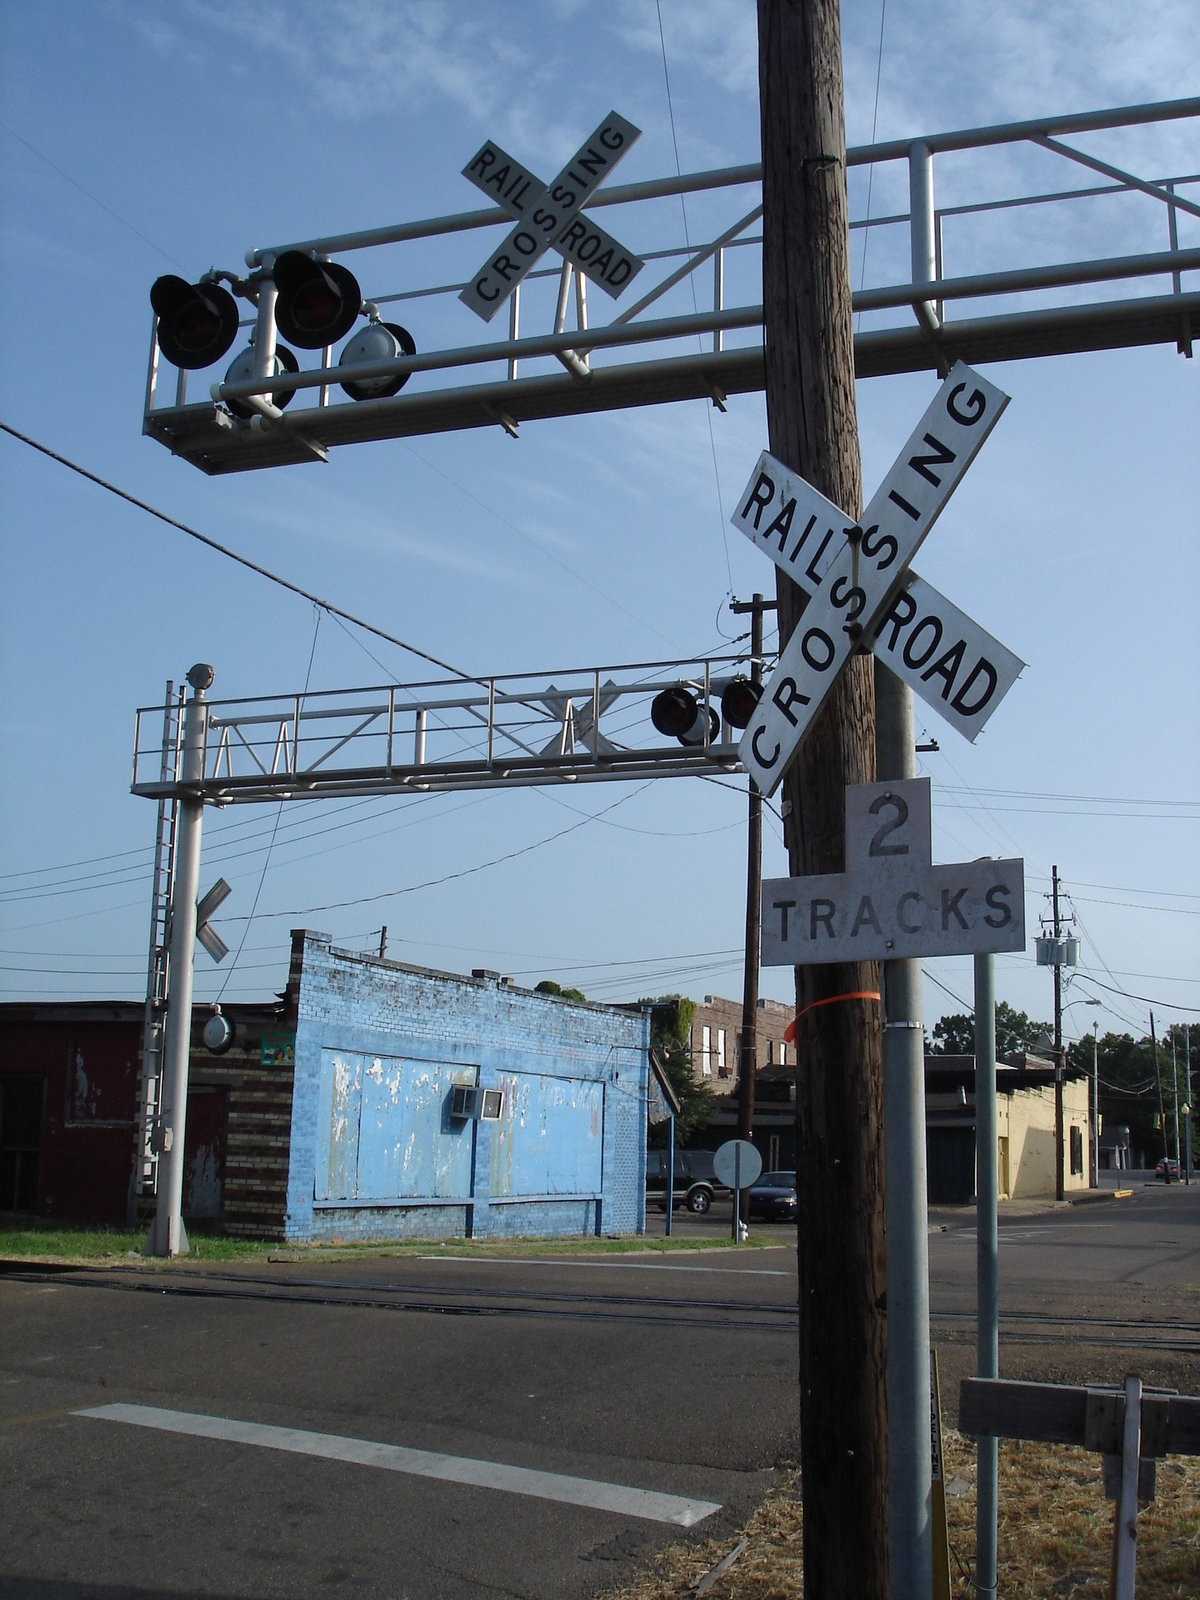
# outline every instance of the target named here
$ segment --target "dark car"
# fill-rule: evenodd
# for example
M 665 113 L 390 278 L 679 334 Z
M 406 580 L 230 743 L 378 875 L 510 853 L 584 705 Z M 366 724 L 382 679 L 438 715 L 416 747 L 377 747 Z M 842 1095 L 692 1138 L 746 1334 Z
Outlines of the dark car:
M 675 1151 L 674 1165 L 673 1201 L 675 1206 L 684 1205 L 692 1213 L 701 1215 L 710 1211 L 715 1195 L 730 1192 L 714 1176 L 712 1151 Z M 668 1171 L 668 1152 L 661 1150 L 647 1150 L 646 1192 L 647 1200 L 660 1202 L 665 1209 Z
M 1180 1177 L 1180 1164 L 1176 1158 L 1163 1158 L 1158 1161 L 1156 1168 L 1156 1175 L 1168 1183 L 1173 1180 L 1178 1181 Z
M 773 1171 L 762 1174 L 749 1190 L 749 1216 L 770 1220 L 795 1221 L 797 1213 L 796 1173 L 792 1171 Z

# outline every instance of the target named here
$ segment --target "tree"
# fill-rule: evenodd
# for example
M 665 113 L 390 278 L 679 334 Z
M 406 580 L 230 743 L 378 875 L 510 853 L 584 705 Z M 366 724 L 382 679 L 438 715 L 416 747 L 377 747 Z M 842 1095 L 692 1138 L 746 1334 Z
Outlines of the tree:
M 707 1125 L 712 1118 L 713 1096 L 708 1086 L 694 1079 L 690 1033 L 696 1002 L 677 995 L 641 1000 L 638 1004 L 651 1010 L 651 1047 L 662 1064 L 680 1106 L 675 1119 L 675 1143 L 684 1146 L 696 1130 Z M 666 1145 L 666 1125 L 662 1124 L 651 1133 L 651 1144 Z
M 1040 1035 L 1052 1037 L 1053 1031 L 1051 1024 L 1031 1020 L 1026 1013 L 1015 1010 L 1003 1000 L 996 1005 L 996 1050 L 998 1056 L 1037 1050 Z M 961 1013 L 942 1017 L 934 1026 L 928 1049 L 932 1055 L 973 1055 L 975 1050 L 975 1020 L 973 1014 Z
M 579 1002 L 586 1002 L 586 996 L 577 988 L 564 988 L 553 980 L 541 980 L 535 987 L 535 992 L 550 996 L 560 997 Z
M 1135 1164 L 1152 1163 L 1164 1152 L 1164 1130 L 1160 1121 L 1158 1086 L 1152 1042 L 1148 1035 L 1136 1040 L 1132 1035 L 1107 1033 L 1095 1041 L 1101 1122 L 1103 1127 L 1128 1126 Z M 1159 1044 L 1159 1070 L 1162 1077 L 1164 1106 L 1170 1127 L 1166 1130 L 1172 1150 L 1174 1101 L 1171 1094 L 1170 1035 L 1164 1052 L 1163 1040 Z M 1093 1039 L 1086 1037 L 1068 1047 L 1067 1062 L 1091 1076 L 1093 1064 Z M 1184 1103 L 1183 1075 L 1180 1071 L 1180 1104 Z

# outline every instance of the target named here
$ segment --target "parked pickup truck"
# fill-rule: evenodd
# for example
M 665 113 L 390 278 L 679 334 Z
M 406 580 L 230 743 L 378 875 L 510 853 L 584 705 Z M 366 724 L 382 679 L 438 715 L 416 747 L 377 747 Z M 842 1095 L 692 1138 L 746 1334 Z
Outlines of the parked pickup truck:
M 709 1212 L 715 1195 L 728 1194 L 729 1190 L 716 1179 L 713 1170 L 713 1152 L 701 1150 L 675 1151 L 674 1164 L 674 1206 L 684 1205 L 692 1213 L 700 1215 Z M 668 1170 L 668 1152 L 663 1150 L 647 1150 L 646 1202 L 657 1202 L 665 1208 Z

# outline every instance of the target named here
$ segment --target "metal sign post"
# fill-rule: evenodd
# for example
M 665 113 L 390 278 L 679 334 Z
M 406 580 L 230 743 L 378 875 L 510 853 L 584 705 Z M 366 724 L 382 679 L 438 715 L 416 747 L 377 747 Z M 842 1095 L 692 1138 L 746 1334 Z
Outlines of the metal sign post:
M 875 959 L 884 961 L 885 986 L 904 980 L 906 963 L 918 957 L 973 953 L 977 963 L 998 952 L 1025 948 L 1023 861 L 1017 859 L 933 865 L 931 842 L 931 786 L 927 778 L 851 786 L 846 792 L 846 872 L 763 882 L 762 964 L 792 965 Z M 932 1489 L 930 1360 L 922 1070 L 915 997 L 885 993 L 885 1044 L 889 1298 L 888 1407 L 892 1454 L 890 1526 L 909 1535 L 898 1543 L 916 1561 L 916 1543 L 929 1561 Z M 986 1285 L 980 1278 L 980 1340 L 984 1339 Z M 980 1196 L 987 1179 L 981 1155 Z M 996 1094 L 993 1051 L 990 1089 Z M 992 1217 L 995 1204 L 993 1136 Z M 988 1493 L 981 1467 L 981 1495 Z M 988 1008 L 985 989 L 978 1003 Z
M 743 1190 L 752 1186 L 762 1172 L 762 1158 L 756 1147 L 747 1139 L 733 1139 L 722 1144 L 714 1154 L 713 1162 L 714 1174 L 718 1181 L 729 1186 L 733 1193 L 731 1236 L 735 1243 L 740 1243 L 740 1197 Z
M 160 1165 L 156 1213 L 144 1250 L 147 1255 L 174 1257 L 188 1253 L 189 1245 L 182 1214 L 188 1075 L 192 1024 L 193 950 L 199 921 L 197 908 L 203 804 L 194 794 L 180 794 L 170 921 L 170 961 L 171 983 L 164 1031 L 162 1096 L 158 1121 L 152 1137 Z M 203 775 L 208 710 L 205 694 L 213 679 L 212 668 L 198 664 L 187 674 L 194 693 L 184 704 L 181 781 L 188 786 Z
M 998 1172 L 994 957 L 990 954 L 974 955 L 975 1008 L 975 1052 L 977 1296 L 977 1377 L 989 1380 L 998 1379 Z M 976 1556 L 975 1591 L 980 1600 L 995 1600 L 997 1580 L 998 1444 L 995 1435 L 979 1435 L 976 1445 L 977 1457 Z

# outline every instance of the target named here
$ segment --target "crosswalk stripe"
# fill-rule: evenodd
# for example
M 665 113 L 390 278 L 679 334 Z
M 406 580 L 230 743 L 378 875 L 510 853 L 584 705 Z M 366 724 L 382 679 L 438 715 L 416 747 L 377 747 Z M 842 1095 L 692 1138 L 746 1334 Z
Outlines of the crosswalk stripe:
M 497 1490 L 688 1528 L 720 1509 L 720 1504 L 658 1492 L 489 1461 L 460 1457 L 371 1441 L 127 1403 L 117 1403 L 75 1411 L 74 1415 L 198 1437 L 310 1455 L 481 1488 Z

